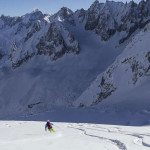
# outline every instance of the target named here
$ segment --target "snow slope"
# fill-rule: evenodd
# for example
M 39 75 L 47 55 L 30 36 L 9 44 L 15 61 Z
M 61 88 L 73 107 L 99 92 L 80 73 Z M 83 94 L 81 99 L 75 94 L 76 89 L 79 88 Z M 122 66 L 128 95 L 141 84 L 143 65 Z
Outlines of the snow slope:
M 87 124 L 83 123 L 58 123 L 54 122 L 54 128 L 56 132 L 54 133 L 45 132 L 44 129 L 45 122 L 36 122 L 30 121 L 32 122 L 20 121 L 0 121 L 0 149 L 5 150 L 26 150 L 26 149 L 30 150 L 34 149 L 39 150 L 44 150 L 51 149 L 56 150 L 60 149 L 65 150 L 92 150 L 90 149 L 99 150 L 99 149 L 106 150 L 150 150 L 150 130 L 149 126 L 141 127 L 120 126 L 114 125 Z
M 75 103 L 75 105 L 85 105 L 87 106 L 94 105 L 102 101 L 102 102 L 100 107 L 107 107 L 108 105 L 111 107 L 117 107 L 117 109 L 123 108 L 125 111 L 127 107 L 131 110 L 140 109 L 145 107 L 149 108 L 150 104 L 149 97 L 150 96 L 149 89 L 150 88 L 149 71 L 150 64 L 149 60 L 149 56 L 150 50 L 149 51 L 150 43 L 149 41 L 150 37 L 150 25 L 147 25 L 144 29 L 134 36 L 133 37 L 122 53 L 118 56 L 116 60 L 104 73 L 100 74 L 97 78 L 91 85 L 78 99 Z

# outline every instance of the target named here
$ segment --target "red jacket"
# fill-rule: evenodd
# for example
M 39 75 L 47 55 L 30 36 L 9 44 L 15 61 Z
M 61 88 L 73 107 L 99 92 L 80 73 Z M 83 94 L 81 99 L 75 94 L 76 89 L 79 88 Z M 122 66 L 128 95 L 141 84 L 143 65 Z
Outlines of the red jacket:
M 47 122 L 45 126 L 45 131 L 47 128 L 50 129 L 52 128 L 52 124 L 49 122 Z

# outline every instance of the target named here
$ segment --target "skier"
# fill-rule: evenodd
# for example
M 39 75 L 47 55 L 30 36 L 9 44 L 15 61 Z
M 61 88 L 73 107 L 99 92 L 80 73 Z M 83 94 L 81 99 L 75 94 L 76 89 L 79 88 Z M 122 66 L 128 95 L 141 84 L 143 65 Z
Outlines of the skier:
M 47 123 L 45 125 L 45 131 L 47 131 L 47 128 L 50 132 L 54 132 L 54 130 L 52 126 L 53 124 L 49 122 L 51 121 L 47 120 Z

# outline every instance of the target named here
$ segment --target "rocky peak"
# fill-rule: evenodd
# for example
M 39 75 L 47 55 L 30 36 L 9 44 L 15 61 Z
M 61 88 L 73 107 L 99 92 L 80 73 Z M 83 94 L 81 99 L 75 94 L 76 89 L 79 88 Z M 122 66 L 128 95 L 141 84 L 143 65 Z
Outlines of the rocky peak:
M 70 9 L 66 7 L 62 7 L 58 13 L 64 15 L 62 16 L 67 16 L 73 13 L 74 12 Z
M 101 5 L 102 7 L 103 3 L 101 3 L 97 0 L 90 6 L 90 9 L 89 7 L 88 11 L 93 12 L 99 12 L 101 8 Z
M 123 10 L 125 6 L 126 5 L 122 2 L 118 2 L 110 1 L 107 0 L 103 7 L 103 12 L 107 13 L 108 12 L 111 16 L 112 14 L 113 18 L 117 19 L 117 17 L 121 14 L 118 14 L 122 12 L 120 11 Z
M 133 0 L 129 2 L 128 5 L 131 9 L 135 7 L 137 7 L 137 5 L 139 4 L 135 3 Z
M 28 23 L 28 22 L 32 22 L 38 20 L 42 20 L 45 16 L 42 12 L 37 9 L 35 10 L 30 13 L 28 13 L 23 16 L 22 15 L 23 21 L 23 22 Z
M 2 24 L 3 21 L 3 27 L 10 26 L 10 27 L 14 26 L 14 25 L 22 20 L 21 17 L 13 17 L 1 15 L 0 20 Z
M 138 6 L 139 12 L 139 17 L 143 18 L 144 17 L 148 17 L 149 12 L 146 1 L 142 0 L 139 4 Z
M 52 20 L 66 23 L 68 24 L 68 23 L 72 25 L 75 25 L 74 16 L 74 15 L 73 11 L 66 7 L 62 7 L 57 13 L 52 16 Z
M 86 10 L 82 9 L 78 10 L 75 12 L 75 15 L 80 23 L 83 23 L 86 17 Z
M 62 7 L 55 15 L 55 17 L 56 17 L 62 20 L 62 21 L 69 18 L 69 17 L 73 15 L 73 11 L 66 7 Z
M 43 17 L 44 14 L 38 9 L 36 9 L 30 13 L 31 15 L 32 16 L 33 16 L 37 19 L 41 17 Z
M 105 3 L 101 3 L 97 0 L 96 0 L 86 12 L 86 16 L 85 27 L 86 30 L 92 30 L 97 34 L 101 36 L 102 40 L 107 40 L 117 32 L 127 32 L 122 36 L 125 36 L 126 37 L 122 39 L 120 43 L 124 42 L 127 39 L 131 36 L 131 34 L 135 32 L 138 28 L 142 28 L 149 22 L 150 18 L 150 0 L 145 1 L 143 0 L 138 4 L 133 1 L 130 2 L 125 4 L 122 2 L 106 1 Z
M 52 22 L 50 26 L 47 33 L 42 37 L 36 47 L 38 50 L 38 54 L 41 55 L 49 55 L 52 60 L 55 60 L 62 56 L 66 53 L 72 52 L 77 53 L 79 53 L 79 44 L 71 32 L 66 28 L 65 28 L 61 22 Z
M 85 24 L 85 29 L 88 30 L 94 30 L 95 28 L 98 24 L 99 18 L 99 14 L 101 9 L 101 5 L 102 5 L 104 4 L 100 4 L 98 0 L 96 0 L 90 7 L 87 11 L 87 20 Z
M 91 5 L 89 9 L 98 8 L 99 8 L 100 4 L 101 3 L 97 0 L 95 0 L 92 5 Z

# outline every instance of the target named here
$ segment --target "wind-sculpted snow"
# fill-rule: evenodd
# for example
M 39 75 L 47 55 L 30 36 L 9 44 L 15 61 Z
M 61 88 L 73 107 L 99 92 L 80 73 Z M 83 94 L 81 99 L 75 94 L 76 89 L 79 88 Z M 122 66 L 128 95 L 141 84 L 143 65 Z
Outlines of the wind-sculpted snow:
M 39 150 L 51 149 L 56 150 L 60 149 L 64 150 L 69 149 L 74 150 L 78 149 L 79 150 L 92 150 L 90 149 L 99 150 L 99 149 L 106 150 L 148 150 L 150 142 L 150 136 L 147 135 L 150 134 L 149 126 L 142 127 L 132 127 L 104 125 L 97 124 L 77 123 L 59 123 L 53 122 L 53 127 L 55 131 L 54 133 L 46 132 L 44 129 L 45 122 L 41 122 L 11 121 L 0 121 L 0 149 L 7 150 L 15 150 L 18 148 L 22 150 L 26 150 L 26 149 L 30 150 L 34 149 Z

